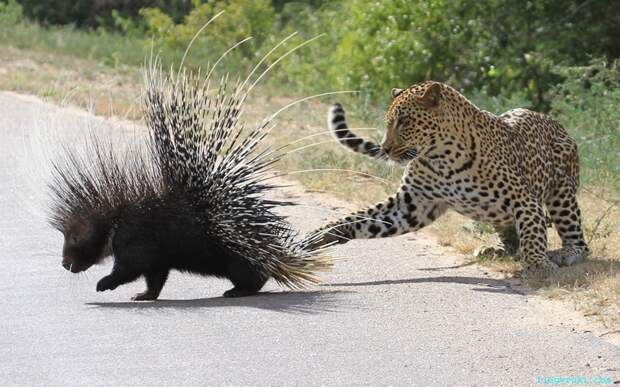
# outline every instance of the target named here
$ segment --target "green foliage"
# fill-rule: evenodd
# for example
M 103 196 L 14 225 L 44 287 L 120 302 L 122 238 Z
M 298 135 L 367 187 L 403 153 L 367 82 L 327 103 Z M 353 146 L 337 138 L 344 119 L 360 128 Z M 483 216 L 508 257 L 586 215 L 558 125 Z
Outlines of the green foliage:
M 114 9 L 106 20 L 106 24 L 110 27 L 104 30 L 109 31 L 118 32 L 127 37 L 142 38 L 144 35 L 146 29 L 143 22 L 136 20 L 130 17 L 123 16 L 121 13 Z M 103 30 L 100 27 L 99 30 Z
M 466 83 L 468 77 L 467 70 L 460 65 L 461 60 L 468 61 L 465 47 L 457 48 L 458 42 L 463 40 L 463 35 L 474 33 L 475 29 L 467 29 L 461 24 L 467 22 L 467 16 L 460 19 L 445 17 L 450 8 L 458 8 L 458 3 L 450 1 L 412 2 L 399 0 L 380 2 L 360 0 L 352 0 L 346 2 L 342 13 L 348 15 L 341 27 L 341 39 L 333 57 L 338 64 L 342 64 L 337 81 L 342 86 L 352 84 L 379 99 L 387 99 L 386 91 L 394 87 L 405 87 L 420 80 L 430 79 Z M 469 12 L 468 8 L 462 8 L 463 13 Z M 439 62 L 436 58 L 443 58 Z
M 590 55 L 614 58 L 620 56 L 620 49 L 613 43 L 613 36 L 620 35 L 620 7 L 610 2 L 586 2 L 558 0 L 516 2 L 511 0 L 432 0 L 416 2 L 401 0 L 346 0 L 338 4 L 302 12 L 298 20 L 291 19 L 291 24 L 305 32 L 325 32 L 328 36 L 320 46 L 304 57 L 306 63 L 310 59 L 321 75 L 316 80 L 304 69 L 286 73 L 297 83 L 300 76 L 302 85 L 328 85 L 339 88 L 357 88 L 379 101 L 390 99 L 385 92 L 393 87 L 404 87 L 422 80 L 433 79 L 446 82 L 467 92 L 478 89 L 483 85 L 489 95 L 523 95 L 538 109 L 548 109 L 547 91 L 561 79 L 552 71 L 555 64 L 575 65 L 587 63 Z
M 589 66 L 575 67 L 565 67 L 558 70 L 567 79 L 562 83 L 553 88 L 552 111 L 553 115 L 564 125 L 578 142 L 583 181 L 589 185 L 602 183 L 611 185 L 620 190 L 620 109 L 620 60 L 609 64 L 602 61 L 595 62 Z
M 338 34 L 332 31 L 335 27 L 334 21 L 339 19 L 340 5 L 332 3 L 324 6 L 319 10 L 307 4 L 300 2 L 292 2 L 284 5 L 280 13 L 280 31 L 279 38 L 273 37 L 267 44 L 274 44 L 283 37 L 295 32 L 299 34 L 291 42 L 290 46 L 301 44 L 306 40 L 319 37 L 317 41 L 298 50 L 280 64 L 282 71 L 275 74 L 278 81 L 292 83 L 299 91 L 313 93 L 324 91 L 331 91 L 346 88 L 342 84 L 335 81 L 342 70 L 338 64 L 332 59 L 331 55 L 338 43 Z M 356 89 L 356 85 L 347 85 L 348 89 Z
M 71 26 L 59 26 L 43 27 L 36 23 L 21 19 L 21 6 L 14 1 L 11 0 L 7 3 L 0 2 L 0 42 L 20 48 L 33 49 L 63 55 L 69 55 L 82 58 L 94 59 L 103 64 L 114 67 L 121 64 L 139 66 L 144 62 L 144 58 L 149 52 L 150 47 L 144 39 L 129 38 L 123 35 L 101 29 L 94 31 L 77 30 Z
M 156 7 L 173 17 L 177 21 L 181 20 L 185 14 L 191 10 L 194 1 L 188 0 L 107 0 L 103 1 L 81 0 L 17 0 L 24 6 L 24 14 L 30 19 L 35 20 L 45 25 L 56 25 L 73 24 L 79 27 L 91 28 L 102 27 L 115 29 L 118 17 L 134 21 L 138 16 L 139 10 L 146 7 Z
M 251 36 L 252 40 L 242 45 L 238 49 L 244 58 L 254 58 L 256 52 L 273 32 L 276 16 L 269 0 L 243 0 L 239 1 L 226 0 L 215 2 L 209 2 L 196 5 L 185 17 L 182 23 L 174 23 L 171 17 L 156 8 L 144 8 L 139 12 L 144 18 L 149 32 L 158 38 L 166 48 L 179 49 L 184 49 L 194 36 L 204 24 L 219 12 L 225 10 L 225 14 L 214 21 L 209 27 L 209 33 L 201 34 L 195 43 L 196 47 L 201 46 L 212 52 L 223 52 L 235 43 Z
M 23 7 L 14 0 L 8 0 L 8 2 L 0 2 L 0 25 L 4 26 L 9 27 L 13 26 L 19 23 L 22 19 Z
M 480 108 L 498 115 L 512 109 L 519 108 L 524 108 L 533 109 L 533 103 L 528 99 L 526 94 L 517 92 L 505 95 L 494 95 L 490 93 L 487 87 L 483 86 L 483 87 L 471 91 L 467 93 L 467 97 Z
M 139 11 L 147 28 L 147 32 L 148 32 L 159 39 L 164 39 L 170 35 L 175 25 L 174 21 L 172 17 L 163 12 L 158 8 L 144 8 Z

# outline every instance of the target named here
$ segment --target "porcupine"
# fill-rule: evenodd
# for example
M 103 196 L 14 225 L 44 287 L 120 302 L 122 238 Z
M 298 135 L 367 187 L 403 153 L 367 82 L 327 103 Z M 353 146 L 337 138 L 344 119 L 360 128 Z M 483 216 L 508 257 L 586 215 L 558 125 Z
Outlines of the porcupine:
M 330 263 L 309 240 L 297 240 L 298 234 L 284 218 L 273 211 L 275 207 L 295 203 L 267 199 L 264 195 L 276 187 L 268 181 L 270 175 L 268 168 L 282 156 L 269 148 L 256 149 L 268 133 L 268 119 L 246 133 L 239 119 L 245 98 L 239 81 L 228 93 L 226 77 L 222 81 L 216 94 L 209 90 L 209 80 L 185 71 L 163 75 L 159 61 L 155 60 L 145 67 L 145 117 L 149 135 L 145 151 L 129 151 L 119 155 L 99 140 L 91 139 L 87 157 L 81 156 L 74 150 L 66 149 L 54 166 L 54 177 L 50 185 L 52 200 L 50 223 L 64 235 L 62 267 L 74 273 L 82 272 L 110 255 L 114 257 L 113 270 L 97 283 L 96 291 L 110 290 L 145 276 L 147 291 L 134 295 L 133 300 L 154 300 L 158 298 L 171 269 L 229 279 L 235 286 L 223 294 L 229 298 L 256 294 L 270 277 L 288 288 L 301 288 L 320 281 L 314 272 L 330 268 Z

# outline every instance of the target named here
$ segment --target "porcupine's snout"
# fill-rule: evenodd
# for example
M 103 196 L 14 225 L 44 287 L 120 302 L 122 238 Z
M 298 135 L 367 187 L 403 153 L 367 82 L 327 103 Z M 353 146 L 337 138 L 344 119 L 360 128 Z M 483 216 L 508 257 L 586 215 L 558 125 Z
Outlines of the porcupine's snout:
M 70 257 L 64 256 L 66 257 L 63 257 L 62 265 L 66 270 L 71 272 L 74 273 L 78 273 L 86 270 L 91 266 L 93 265 L 89 264 L 80 264 Z

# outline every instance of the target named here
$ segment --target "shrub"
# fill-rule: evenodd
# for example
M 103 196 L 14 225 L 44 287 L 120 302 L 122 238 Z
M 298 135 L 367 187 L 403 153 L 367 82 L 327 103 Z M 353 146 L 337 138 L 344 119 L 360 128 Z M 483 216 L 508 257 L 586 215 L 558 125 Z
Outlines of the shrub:
M 0 2 L 0 25 L 7 26 L 12 26 L 18 24 L 22 20 L 22 16 L 23 10 L 22 6 L 14 0 L 8 0 L 8 2 Z
M 566 77 L 565 81 L 554 87 L 551 103 L 552 113 L 569 131 L 578 142 L 583 181 L 587 184 L 603 183 L 614 187 L 620 191 L 620 109 L 620 60 L 609 64 L 603 61 L 597 61 L 588 66 L 574 67 L 563 67 L 556 70 L 560 75 Z
M 130 1 L 124 0 L 18 0 L 23 5 L 26 16 L 45 25 L 68 24 L 73 24 L 79 27 L 94 28 L 98 27 L 115 28 L 114 19 L 120 17 L 132 20 L 137 19 L 140 8 L 155 7 L 172 16 L 175 21 L 180 21 L 192 8 L 197 1 L 193 0 L 134 0 Z
M 237 50 L 246 58 L 254 58 L 257 51 L 272 32 L 276 18 L 270 0 L 242 0 L 238 1 L 226 0 L 225 1 L 211 2 L 196 5 L 185 17 L 182 23 L 174 23 L 172 18 L 157 8 L 144 8 L 139 12 L 144 18 L 149 32 L 155 35 L 167 48 L 184 49 L 194 36 L 206 22 L 219 12 L 225 9 L 226 13 L 214 21 L 209 27 L 208 32 L 200 35 L 195 43 L 196 51 L 207 50 L 212 53 L 221 53 L 237 42 L 251 35 L 252 40 L 240 46 Z
M 614 43 L 613 36 L 620 34 L 620 7 L 608 2 L 585 2 L 557 0 L 518 2 L 510 0 L 434 0 L 415 2 L 404 0 L 347 0 L 315 9 L 306 5 L 296 18 L 289 18 L 289 24 L 306 32 L 328 34 L 318 48 L 308 48 L 309 53 L 300 60 L 302 69 L 290 65 L 286 72 L 295 83 L 347 88 L 359 88 L 373 98 L 385 102 L 387 91 L 394 87 L 402 87 L 427 79 L 444 81 L 466 92 L 485 87 L 489 95 L 524 95 L 537 109 L 549 109 L 548 89 L 562 79 L 552 71 L 556 64 L 575 65 L 588 63 L 590 55 L 617 58 L 620 54 L 620 46 Z M 311 63 L 306 70 L 303 63 Z

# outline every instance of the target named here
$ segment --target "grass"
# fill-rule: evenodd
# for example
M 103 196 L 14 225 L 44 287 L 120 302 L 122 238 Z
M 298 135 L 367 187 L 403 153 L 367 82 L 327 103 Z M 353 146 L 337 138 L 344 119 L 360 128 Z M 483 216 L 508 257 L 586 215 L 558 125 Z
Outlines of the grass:
M 0 23 L 0 41 L 10 42 L 12 47 L 75 57 L 94 60 L 108 66 L 113 67 L 121 65 L 139 65 L 143 63 L 144 57 L 150 53 L 150 46 L 145 44 L 143 39 L 134 38 L 108 33 L 102 30 L 94 31 L 77 31 L 71 26 L 57 26 L 46 28 L 34 23 L 26 21 L 21 21 L 17 23 Z
M 84 33 L 65 28 L 46 30 L 30 23 L 13 31 L 9 40 L 5 29 L 0 32 L 0 89 L 32 94 L 56 103 L 79 106 L 101 116 L 135 120 L 141 119 L 140 102 L 141 76 L 139 66 L 145 52 L 143 46 L 94 33 Z M 551 298 L 570 299 L 584 314 L 594 316 L 608 327 L 620 327 L 620 207 L 617 188 L 613 183 L 609 189 L 601 189 L 591 177 L 588 189 L 581 190 L 580 201 L 584 215 L 584 227 L 593 252 L 591 259 L 584 264 L 560 270 L 558 274 L 543 281 L 527 283 L 533 290 Z M 307 189 L 329 193 L 353 203 L 357 207 L 363 207 L 383 199 L 397 187 L 402 169 L 344 151 L 325 133 L 297 143 L 294 148 L 308 147 L 290 154 L 276 168 L 301 182 Z M 513 277 L 520 268 L 518 263 L 506 258 L 476 259 L 472 255 L 479 247 L 497 242 L 495 235 L 458 214 L 449 212 L 429 227 L 438 234 L 439 242 L 471 257 L 482 265 Z M 314 100 L 291 108 L 278 117 L 278 125 L 270 139 L 276 145 L 288 144 L 297 139 L 325 131 L 326 103 Z M 257 90 L 247 104 L 246 119 L 253 122 L 291 102 L 295 96 L 283 93 L 282 89 L 269 84 Z M 349 118 L 352 127 L 382 127 L 381 110 L 356 108 L 350 111 Z M 490 111 L 501 111 L 520 103 L 518 99 L 488 99 L 482 93 L 473 99 Z M 380 137 L 381 129 L 359 132 L 370 137 Z M 549 229 L 552 248 L 560 243 L 554 231 Z M 340 169 L 352 172 L 310 171 L 315 169 Z M 584 117 L 579 126 L 585 128 L 586 122 Z
M 62 105 L 69 104 L 82 107 L 98 115 L 110 117 L 115 116 L 133 120 L 141 117 L 140 107 L 135 101 L 139 100 L 141 76 L 138 68 L 127 66 L 119 66 L 111 68 L 93 60 L 76 58 L 68 55 L 61 55 L 46 51 L 27 50 L 19 49 L 13 46 L 3 46 L 0 52 L 0 88 L 23 93 L 34 94 L 46 100 L 57 102 Z

